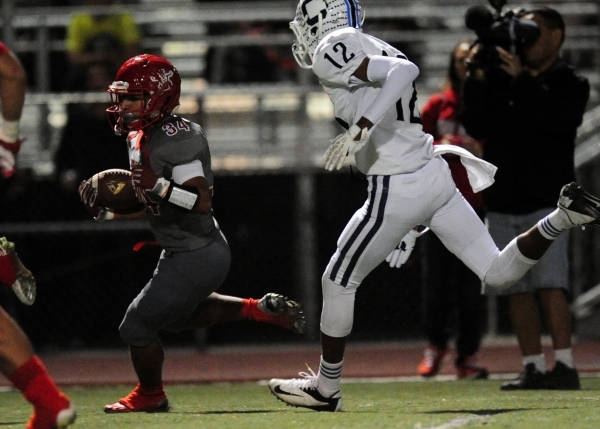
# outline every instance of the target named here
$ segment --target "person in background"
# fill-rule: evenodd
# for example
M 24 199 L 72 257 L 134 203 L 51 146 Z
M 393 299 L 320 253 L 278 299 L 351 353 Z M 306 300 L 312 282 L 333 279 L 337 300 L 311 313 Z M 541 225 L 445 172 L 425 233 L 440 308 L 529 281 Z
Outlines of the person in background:
M 142 34 L 140 27 L 136 24 L 132 15 L 127 12 L 115 13 L 104 9 L 119 2 L 115 0 L 86 0 L 86 6 L 98 8 L 93 12 L 83 12 L 74 14 L 68 25 L 65 43 L 70 67 L 65 83 L 65 90 L 75 90 L 72 82 L 79 82 L 86 71 L 87 67 L 93 63 L 102 62 L 109 63 L 111 67 L 110 74 L 114 74 L 122 62 L 140 52 L 140 45 Z
M 76 420 L 75 408 L 66 395 L 59 390 L 47 371 L 39 357 L 35 355 L 28 337 L 6 311 L 0 307 L 0 370 L 34 407 L 34 411 L 27 425 L 27 429 L 42 429 L 65 428 Z M 16 167 L 16 157 L 20 148 L 18 129 L 24 103 L 26 74 L 19 60 L 7 46 L 0 42 L 0 102 L 3 122 L 0 126 L 0 169 L 4 180 L 14 175 Z M 35 298 L 35 282 L 31 273 L 24 267 L 15 251 L 15 244 L 2 237 L 0 241 L 0 287 L 11 287 L 23 302 L 30 305 Z
M 423 283 L 422 304 L 425 333 L 429 343 L 417 370 L 418 374 L 425 377 L 436 376 L 448 351 L 452 317 L 456 309 L 456 357 L 454 362 L 457 378 L 487 378 L 489 372 L 477 363 L 476 354 L 480 347 L 485 321 L 485 297 L 481 292 L 481 281 L 465 264 L 447 249 L 435 234 L 424 234 L 421 240 L 421 255 Z M 483 151 L 482 142 L 467 135 L 459 120 L 462 86 L 467 73 L 466 60 L 470 47 L 470 41 L 463 41 L 456 45 L 450 56 L 446 85 L 444 90 L 431 96 L 421 110 L 421 119 L 424 131 L 434 137 L 434 145 L 452 144 L 464 148 L 477 157 L 482 157 Z M 444 158 L 448 164 L 454 181 L 458 189 L 482 220 L 485 213 L 482 193 L 474 193 L 469 183 L 467 173 L 458 156 L 447 153 Z
M 106 108 L 105 103 L 82 103 L 68 105 L 68 120 L 63 130 L 60 142 L 55 155 L 57 178 L 62 189 L 68 193 L 77 194 L 78 185 L 82 181 L 101 171 L 111 168 L 129 169 L 127 152 L 123 145 L 124 137 L 117 134 L 106 125 Z M 104 62 L 93 63 L 86 67 L 83 85 L 79 90 L 86 92 L 104 92 L 112 82 L 113 76 L 110 65 Z
M 578 127 L 582 122 L 590 90 L 589 82 L 560 58 L 560 49 L 565 38 L 564 18 L 555 10 L 545 6 L 524 12 L 523 19 L 533 20 L 539 27 L 541 33 L 535 42 L 525 46 L 522 53 L 515 54 L 496 47 L 499 65 L 488 64 L 480 58 L 481 44 L 476 44 L 469 54 L 470 66 L 464 89 L 461 119 L 468 133 L 475 137 L 485 139 L 485 159 L 498 167 L 496 183 L 484 193 L 490 234 L 499 246 L 505 245 L 513 236 L 526 230 L 531 222 L 555 210 L 554 197 L 564 183 L 575 179 L 574 144 Z M 568 301 L 569 279 L 568 234 L 561 234 L 535 267 L 511 287 L 499 293 L 507 297 L 511 321 L 518 340 L 524 369 L 518 378 L 503 384 L 501 390 L 536 389 L 580 389 L 580 384 L 572 353 L 572 320 Z M 541 343 L 543 313 L 552 338 L 555 366 L 548 373 Z

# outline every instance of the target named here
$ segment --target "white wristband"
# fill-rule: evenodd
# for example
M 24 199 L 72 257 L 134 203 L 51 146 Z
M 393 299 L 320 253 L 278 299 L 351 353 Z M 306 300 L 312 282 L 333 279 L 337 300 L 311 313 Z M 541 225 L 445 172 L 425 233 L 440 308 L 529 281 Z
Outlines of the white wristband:
M 188 191 L 177 186 L 173 185 L 170 193 L 168 196 L 167 201 L 173 204 L 184 208 L 191 211 L 198 198 L 198 194 Z

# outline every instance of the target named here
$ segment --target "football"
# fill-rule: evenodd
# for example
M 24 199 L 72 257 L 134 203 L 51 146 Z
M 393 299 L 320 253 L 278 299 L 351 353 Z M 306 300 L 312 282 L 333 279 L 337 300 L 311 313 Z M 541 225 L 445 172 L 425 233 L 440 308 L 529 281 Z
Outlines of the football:
M 98 190 L 97 202 L 99 206 L 110 209 L 116 213 L 123 214 L 138 212 L 144 208 L 144 204 L 138 200 L 131 179 L 131 172 L 123 169 L 109 169 L 95 174 L 90 180 L 93 188 Z

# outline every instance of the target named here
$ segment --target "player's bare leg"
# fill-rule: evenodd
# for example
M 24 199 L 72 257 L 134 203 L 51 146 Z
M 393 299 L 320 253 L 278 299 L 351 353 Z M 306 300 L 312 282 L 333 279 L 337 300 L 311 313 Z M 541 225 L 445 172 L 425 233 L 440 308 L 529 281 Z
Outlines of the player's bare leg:
M 11 317 L 0 307 L 0 339 L 0 372 L 8 377 L 13 373 L 33 356 L 33 350 L 29 341 L 25 334 Z
M 542 354 L 541 333 L 541 319 L 536 298 L 533 293 L 522 293 L 520 294 L 512 295 L 508 297 L 511 322 L 518 340 L 521 353 L 522 356 L 532 356 Z
M 34 407 L 34 411 L 27 425 L 27 429 L 45 429 L 50 427 L 65 428 L 75 421 L 76 417 L 75 409 L 68 399 L 57 387 L 48 374 L 41 360 L 33 354 L 33 349 L 25 334 L 11 317 L 0 307 L 0 370 Z
M 338 338 L 329 336 L 321 332 L 321 340 L 323 361 L 331 363 L 337 363 L 342 362 L 344 356 L 347 337 L 342 337 Z
M 526 257 L 533 260 L 539 260 L 548 249 L 553 241 L 544 237 L 540 232 L 536 225 L 526 232 L 520 235 L 517 239 L 517 245 L 520 252 Z
M 251 298 L 247 299 L 213 293 L 199 304 L 188 324 L 188 329 L 198 329 L 221 323 L 243 320 L 250 320 L 278 325 L 298 333 L 303 333 L 305 322 L 303 313 L 299 304 L 279 294 L 269 293 L 259 300 Z

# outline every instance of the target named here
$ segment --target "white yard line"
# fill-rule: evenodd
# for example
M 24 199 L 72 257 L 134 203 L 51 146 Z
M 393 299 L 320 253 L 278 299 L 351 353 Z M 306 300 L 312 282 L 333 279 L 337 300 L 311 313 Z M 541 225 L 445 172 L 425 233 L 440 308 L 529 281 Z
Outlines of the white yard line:
M 429 429 L 448 429 L 459 428 L 467 425 L 477 420 L 485 419 L 489 417 L 489 415 L 470 415 L 467 417 L 460 417 L 456 418 L 449 422 L 441 425 L 428 428 Z

